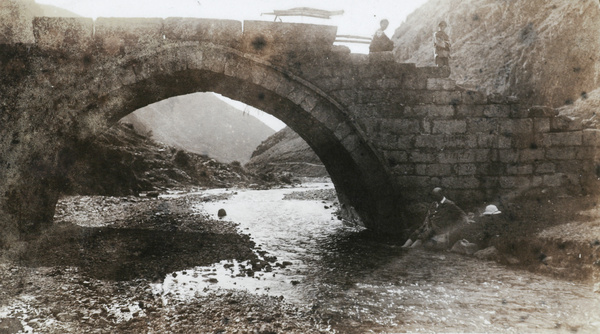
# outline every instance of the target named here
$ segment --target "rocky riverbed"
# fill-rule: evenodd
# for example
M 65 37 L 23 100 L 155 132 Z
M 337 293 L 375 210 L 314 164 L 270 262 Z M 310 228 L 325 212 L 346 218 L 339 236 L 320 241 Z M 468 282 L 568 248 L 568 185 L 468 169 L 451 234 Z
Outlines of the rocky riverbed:
M 191 333 L 276 333 L 321 333 L 321 326 L 314 321 L 310 311 L 288 303 L 281 298 L 263 296 L 236 291 L 219 291 L 195 296 L 193 300 L 183 302 L 174 296 L 157 294 L 152 288 L 153 283 L 162 281 L 168 273 L 233 259 L 248 264 L 251 269 L 243 271 L 247 275 L 254 275 L 255 271 L 265 270 L 275 263 L 245 235 L 238 232 L 234 223 L 210 218 L 205 214 L 191 210 L 191 203 L 209 202 L 222 199 L 229 194 L 209 195 L 201 194 L 159 198 L 82 196 L 65 197 L 59 202 L 53 228 L 40 238 L 23 243 L 9 254 L 0 267 L 0 333 L 116 333 L 164 333 L 168 332 Z M 196 279 L 210 282 L 217 282 L 208 271 Z
M 559 325 L 573 312 L 578 312 L 580 300 L 574 297 L 568 304 L 559 296 L 572 290 L 585 297 L 585 305 L 597 305 L 595 299 L 589 295 L 598 279 L 600 247 L 598 227 L 600 214 L 592 197 L 543 199 L 504 206 L 497 222 L 485 222 L 476 217 L 473 228 L 464 234 L 468 238 L 486 232 L 492 237 L 487 242 L 499 251 L 489 258 L 507 267 L 449 253 L 441 254 L 399 248 L 401 241 L 380 240 L 344 227 L 338 221 L 320 231 L 323 221 L 307 227 L 287 214 L 269 219 L 293 219 L 281 226 L 297 226 L 308 239 L 298 239 L 309 251 L 297 249 L 291 238 L 283 240 L 300 259 L 289 262 L 282 256 L 278 259 L 259 243 L 233 220 L 217 219 L 217 210 L 239 191 L 255 194 L 247 190 L 204 190 L 145 197 L 68 196 L 61 199 L 57 207 L 54 226 L 42 236 L 13 247 L 0 264 L 0 333 L 247 333 L 362 333 L 370 329 L 391 333 L 402 328 L 423 332 L 435 328 L 418 312 L 430 312 L 435 319 L 447 319 L 445 329 L 495 330 L 501 328 L 534 328 L 539 325 L 526 319 L 540 316 Z M 264 289 L 269 294 L 222 287 L 214 264 L 232 269 L 230 274 L 259 282 L 268 276 L 283 275 L 279 282 L 298 293 L 307 292 L 308 303 L 300 303 Z M 488 319 L 490 323 L 469 322 L 470 314 L 485 314 L 506 308 L 504 300 L 487 304 L 480 310 L 481 296 L 494 292 L 513 299 L 512 290 L 522 279 L 531 282 L 531 291 L 525 290 L 505 317 Z M 324 210 L 325 215 L 335 216 L 335 189 L 290 189 L 280 198 L 291 201 L 305 200 Z M 597 319 L 590 322 L 583 318 L 559 328 L 567 330 L 598 328 Z M 537 298 L 543 298 L 560 317 L 529 310 Z M 576 285 L 520 273 L 514 269 L 524 269 L 549 276 L 580 283 Z M 269 238 L 274 234 L 268 222 L 262 232 Z M 242 208 L 227 205 L 226 210 L 231 213 Z M 456 319 L 446 303 L 459 314 L 466 313 Z M 484 282 L 480 288 L 468 281 Z M 489 289 L 497 285 L 503 288 L 495 292 Z M 199 207 L 210 208 L 210 212 L 201 211 Z M 270 212 L 269 205 L 260 212 Z
M 101 280 L 91 277 L 77 267 L 41 267 L 35 268 L 2 264 L 0 268 L 0 276 L 2 280 L 2 295 L 0 333 L 16 333 L 20 330 L 26 333 L 248 333 L 316 333 L 321 332 L 314 322 L 308 309 L 300 309 L 276 297 L 259 296 L 238 291 L 224 291 L 198 296 L 191 301 L 179 302 L 175 299 L 164 300 L 153 294 L 149 279 L 135 279 L 124 281 Z

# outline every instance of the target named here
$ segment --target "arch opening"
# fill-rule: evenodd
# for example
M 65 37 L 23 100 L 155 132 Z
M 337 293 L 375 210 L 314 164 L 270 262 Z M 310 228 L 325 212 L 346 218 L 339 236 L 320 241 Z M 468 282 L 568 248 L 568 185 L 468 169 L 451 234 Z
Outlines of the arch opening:
M 388 173 L 375 155 L 357 133 L 351 133 L 346 137 L 351 139 L 346 143 L 336 133 L 335 126 L 349 123 L 340 110 L 326 99 L 314 94 L 317 106 L 312 110 L 307 110 L 291 100 L 290 96 L 286 96 L 249 81 L 215 72 L 195 69 L 175 72 L 171 74 L 159 74 L 131 85 L 121 87 L 115 95 L 128 97 L 125 103 L 120 103 L 118 109 L 114 108 L 109 112 L 109 124 L 113 124 L 127 114 L 151 103 L 175 96 L 199 92 L 213 92 L 246 104 L 272 115 L 281 120 L 299 135 L 311 148 L 324 164 L 337 190 L 341 204 L 351 206 L 359 215 L 367 227 L 381 231 L 399 227 L 401 222 L 397 215 L 398 201 L 388 179 Z M 293 88 L 289 95 L 296 94 Z
M 298 183 L 301 177 L 328 178 L 325 167 L 306 143 L 298 139 L 294 140 L 299 146 L 305 160 L 296 155 L 283 153 L 281 161 L 272 155 L 268 159 L 261 155 L 248 166 L 253 155 L 259 155 L 277 140 L 270 138 L 277 132 L 250 113 L 269 115 L 257 109 L 253 112 L 238 101 L 234 101 L 212 93 L 196 93 L 172 97 L 134 111 L 120 120 L 91 142 L 91 146 L 78 154 L 81 158 L 77 168 L 72 168 L 70 183 L 76 187 L 80 184 L 79 191 L 69 190 L 67 194 L 80 195 L 94 194 L 103 195 L 145 194 L 154 190 L 209 188 L 268 188 L 275 185 Z M 274 138 L 294 132 L 281 123 L 277 128 L 285 130 Z M 293 172 L 289 166 L 302 167 L 304 161 L 310 170 L 295 168 Z M 106 181 L 106 186 L 102 182 L 97 187 L 89 179 Z M 283 162 L 275 169 L 273 161 Z M 237 108 L 231 105 L 237 103 Z

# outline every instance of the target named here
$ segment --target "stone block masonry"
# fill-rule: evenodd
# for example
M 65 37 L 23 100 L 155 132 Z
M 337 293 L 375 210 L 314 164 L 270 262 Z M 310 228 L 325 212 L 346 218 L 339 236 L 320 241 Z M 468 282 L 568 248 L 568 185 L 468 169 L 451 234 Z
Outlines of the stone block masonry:
M 564 118 L 557 121 L 555 112 L 539 113 L 540 107 L 529 108 L 530 113 L 521 112 L 522 117 L 515 117 L 512 110 L 520 110 L 527 107 L 519 105 L 495 104 L 481 105 L 458 99 L 455 104 L 442 107 L 430 102 L 413 106 L 404 105 L 404 110 L 413 110 L 392 121 L 382 120 L 386 125 L 378 128 L 377 138 L 403 138 L 403 143 L 410 143 L 409 147 L 405 144 L 392 147 L 398 140 L 386 141 L 384 149 L 387 157 L 406 157 L 402 162 L 397 159 L 387 159 L 402 191 L 416 200 L 423 198 L 433 185 L 444 186 L 454 198 L 462 203 L 492 201 L 500 197 L 515 196 L 535 188 L 570 194 L 583 194 L 597 191 L 597 175 L 591 174 L 590 170 L 598 170 L 599 162 L 597 151 L 600 140 L 600 130 L 578 128 L 577 124 L 568 124 Z M 561 123 L 561 130 L 551 128 L 550 124 Z M 384 143 L 373 141 L 373 145 L 380 146 Z M 449 88 L 436 83 L 437 88 Z M 479 193 L 481 198 L 469 198 Z
M 596 153 L 600 140 L 600 130 L 586 129 L 575 120 L 559 115 L 557 111 L 549 107 L 521 105 L 514 97 L 486 96 L 479 92 L 466 90 L 458 86 L 440 68 L 422 68 L 389 62 L 385 67 L 367 66 L 373 63 L 369 56 L 355 56 L 351 61 L 362 70 L 344 72 L 353 79 L 342 79 L 333 86 L 323 85 L 319 87 L 338 98 L 348 109 L 358 122 L 365 122 L 365 134 L 374 148 L 382 154 L 382 159 L 388 166 L 401 193 L 410 200 L 423 200 L 433 186 L 443 186 L 460 203 L 470 203 L 496 200 L 500 197 L 513 197 L 535 188 L 570 194 L 582 194 L 598 191 L 598 176 L 589 171 L 600 170 L 599 158 Z M 320 74 L 315 74 L 316 82 L 329 82 Z M 357 94 L 335 94 L 353 89 Z M 481 196 L 473 199 L 473 193 Z M 381 61 L 382 57 L 377 56 L 376 61 Z

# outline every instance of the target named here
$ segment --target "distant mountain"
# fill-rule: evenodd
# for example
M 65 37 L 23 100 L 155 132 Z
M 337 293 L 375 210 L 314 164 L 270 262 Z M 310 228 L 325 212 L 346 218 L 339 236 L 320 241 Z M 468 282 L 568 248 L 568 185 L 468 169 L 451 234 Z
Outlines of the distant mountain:
M 249 171 L 256 172 L 263 172 L 280 173 L 291 172 L 294 176 L 307 177 L 321 177 L 328 176 L 326 169 L 318 157 L 305 141 L 300 137 L 290 128 L 286 127 L 269 138 L 260 144 L 253 153 L 249 163 L 245 166 Z
M 176 97 L 161 101 L 138 110 L 122 119 L 121 121 L 132 124 L 137 132 L 143 134 L 149 134 L 152 139 L 173 147 L 197 154 L 206 155 L 219 161 L 227 163 L 237 161 L 243 164 L 249 161 L 251 154 L 258 145 L 275 131 L 256 118 L 237 109 L 210 93 L 197 93 Z

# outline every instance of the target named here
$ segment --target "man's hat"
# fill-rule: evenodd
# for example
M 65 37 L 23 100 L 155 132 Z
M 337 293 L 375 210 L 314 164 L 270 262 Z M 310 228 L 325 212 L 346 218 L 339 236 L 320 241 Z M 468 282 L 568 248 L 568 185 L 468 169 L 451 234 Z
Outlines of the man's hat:
M 496 215 L 501 213 L 501 211 L 494 205 L 488 205 L 485 209 L 485 210 L 482 215 Z

